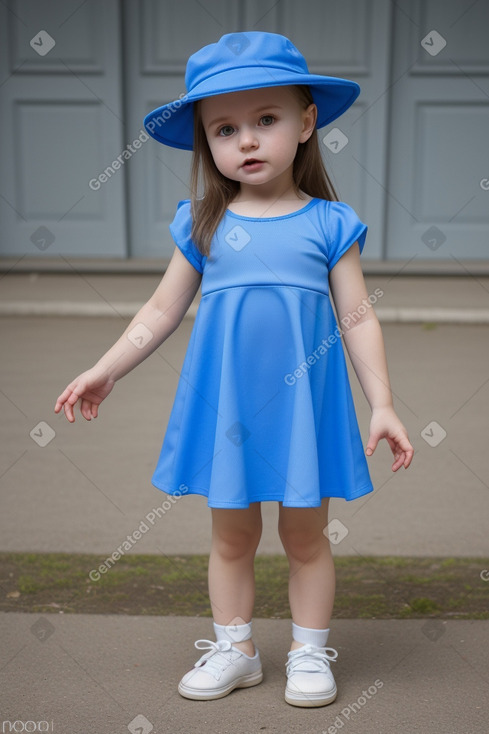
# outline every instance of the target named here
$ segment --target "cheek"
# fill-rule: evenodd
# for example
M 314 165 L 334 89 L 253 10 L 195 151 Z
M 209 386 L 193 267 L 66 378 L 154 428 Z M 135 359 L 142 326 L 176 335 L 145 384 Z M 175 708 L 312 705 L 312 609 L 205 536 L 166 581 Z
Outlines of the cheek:
M 288 129 L 280 138 L 276 140 L 274 146 L 276 151 L 281 157 L 286 158 L 293 154 L 295 155 L 294 150 L 295 152 L 298 142 L 298 136 L 296 130 Z
M 228 165 L 231 157 L 231 150 L 230 146 L 226 146 L 221 140 L 216 140 L 211 144 L 210 142 L 209 145 L 210 151 L 216 165 L 219 169 L 224 168 Z
M 229 164 L 229 154 L 224 150 L 222 145 L 219 145 L 219 143 L 213 142 L 213 144 L 209 143 L 209 147 L 212 157 L 217 168 L 222 174 L 226 175 L 226 168 Z
M 222 151 L 219 145 L 213 144 L 209 146 L 213 158 L 216 163 L 216 165 L 220 165 L 223 160 L 223 156 Z
M 208 143 L 209 149 L 214 160 L 218 159 L 219 157 L 219 148 L 215 143 L 214 139 L 210 140 L 208 138 Z

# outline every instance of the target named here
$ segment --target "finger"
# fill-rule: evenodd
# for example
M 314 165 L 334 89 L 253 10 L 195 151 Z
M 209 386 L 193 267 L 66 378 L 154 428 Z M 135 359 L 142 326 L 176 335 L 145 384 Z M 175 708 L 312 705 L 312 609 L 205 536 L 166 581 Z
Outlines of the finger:
M 367 456 L 371 456 L 374 452 L 378 444 L 379 440 L 379 436 L 378 436 L 374 434 L 370 434 L 368 442 L 367 441 L 366 454 Z
M 386 436 L 386 440 L 394 456 L 395 454 L 396 456 L 397 448 L 397 442 L 392 438 L 388 436 Z
M 83 414 L 86 420 L 90 421 L 92 416 L 92 404 L 90 400 L 84 399 L 83 402 L 83 406 L 84 410 Z
M 83 394 L 83 391 L 75 392 L 76 391 L 71 391 L 71 393 L 66 402 L 70 403 L 69 404 L 74 406 L 80 397 L 81 394 Z
M 405 452 L 404 468 L 407 469 L 411 463 L 413 458 L 414 452 L 414 448 L 412 447 L 406 451 Z
M 92 405 L 92 416 L 93 418 L 97 418 L 98 416 L 98 404 L 94 403 Z
M 68 388 L 62 393 L 67 395 L 61 404 L 59 409 L 64 408 L 65 415 L 70 422 L 74 422 L 75 418 L 74 419 L 73 406 L 78 401 L 78 396 L 74 393 Z
M 393 471 L 397 471 L 402 466 L 407 469 L 413 459 L 414 450 L 408 439 L 404 437 L 393 443 L 392 449 L 396 460 L 392 467 Z
M 402 464 L 402 459 L 400 462 L 400 453 L 398 445 L 396 441 L 390 437 L 386 435 L 386 440 L 389 446 L 394 457 L 394 461 L 391 467 L 392 471 L 397 471 Z
M 397 442 L 398 447 L 398 451 L 403 453 L 403 462 L 404 468 L 408 468 L 412 460 L 414 453 L 414 449 L 406 435 L 400 437 Z
M 71 391 L 69 387 L 67 387 L 58 397 L 56 401 L 55 407 L 54 409 L 57 414 L 60 411 L 69 395 L 70 395 Z
M 396 471 L 402 466 L 403 466 L 405 458 L 404 452 L 399 453 L 401 454 L 396 454 L 394 463 L 392 465 L 392 471 Z
M 73 405 L 67 401 L 64 404 L 64 409 L 65 415 L 68 420 L 68 421 L 73 423 L 75 420 L 73 409 Z

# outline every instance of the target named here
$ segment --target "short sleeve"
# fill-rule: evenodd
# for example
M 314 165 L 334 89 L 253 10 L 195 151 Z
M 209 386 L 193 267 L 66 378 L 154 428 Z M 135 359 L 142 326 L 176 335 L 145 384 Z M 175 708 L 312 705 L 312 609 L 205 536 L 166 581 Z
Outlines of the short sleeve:
M 175 243 L 186 258 L 199 273 L 203 273 L 203 261 L 205 258 L 199 250 L 191 238 L 192 221 L 190 200 L 181 200 L 178 204 L 175 216 L 169 227 L 172 236 Z
M 367 225 L 360 220 L 354 210 L 347 204 L 343 202 L 328 202 L 327 224 L 328 250 L 328 270 L 330 271 L 345 252 L 357 241 L 359 245 L 360 253 L 362 252 L 365 244 L 367 229 Z

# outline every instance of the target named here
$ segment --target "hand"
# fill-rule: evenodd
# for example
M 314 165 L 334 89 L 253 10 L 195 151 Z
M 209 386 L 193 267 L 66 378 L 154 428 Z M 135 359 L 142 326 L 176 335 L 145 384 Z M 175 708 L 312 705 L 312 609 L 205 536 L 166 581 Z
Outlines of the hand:
M 375 450 L 380 439 L 385 438 L 390 446 L 395 459 L 391 470 L 396 471 L 402 466 L 407 469 L 413 458 L 414 450 L 409 440 L 406 430 L 392 407 L 373 409 L 370 425 L 370 431 L 369 438 L 366 449 L 367 456 L 371 456 Z
M 80 400 L 80 412 L 87 421 L 98 416 L 98 407 L 111 391 L 115 383 L 115 381 L 107 376 L 107 374 L 94 367 L 82 373 L 69 384 L 64 391 L 57 399 L 54 410 L 56 414 L 64 408 L 65 415 L 69 422 L 75 422 L 74 409 L 75 404 Z

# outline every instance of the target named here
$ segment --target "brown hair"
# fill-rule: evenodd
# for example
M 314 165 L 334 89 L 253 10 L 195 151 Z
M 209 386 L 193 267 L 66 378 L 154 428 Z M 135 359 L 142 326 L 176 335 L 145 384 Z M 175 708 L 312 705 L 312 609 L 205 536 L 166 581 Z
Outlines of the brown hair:
M 191 180 L 192 239 L 204 256 L 208 256 L 212 238 L 228 206 L 239 192 L 240 184 L 224 176 L 216 167 L 210 151 L 201 118 L 199 102 L 194 102 L 194 139 Z M 338 201 L 338 197 L 324 166 L 319 147 L 317 131 L 316 128 L 306 142 L 299 143 L 293 167 L 293 178 L 297 190 L 301 190 L 310 196 L 332 201 Z M 308 87 L 304 86 L 292 86 L 304 110 L 314 101 Z M 199 196 L 199 184 L 206 196 Z

